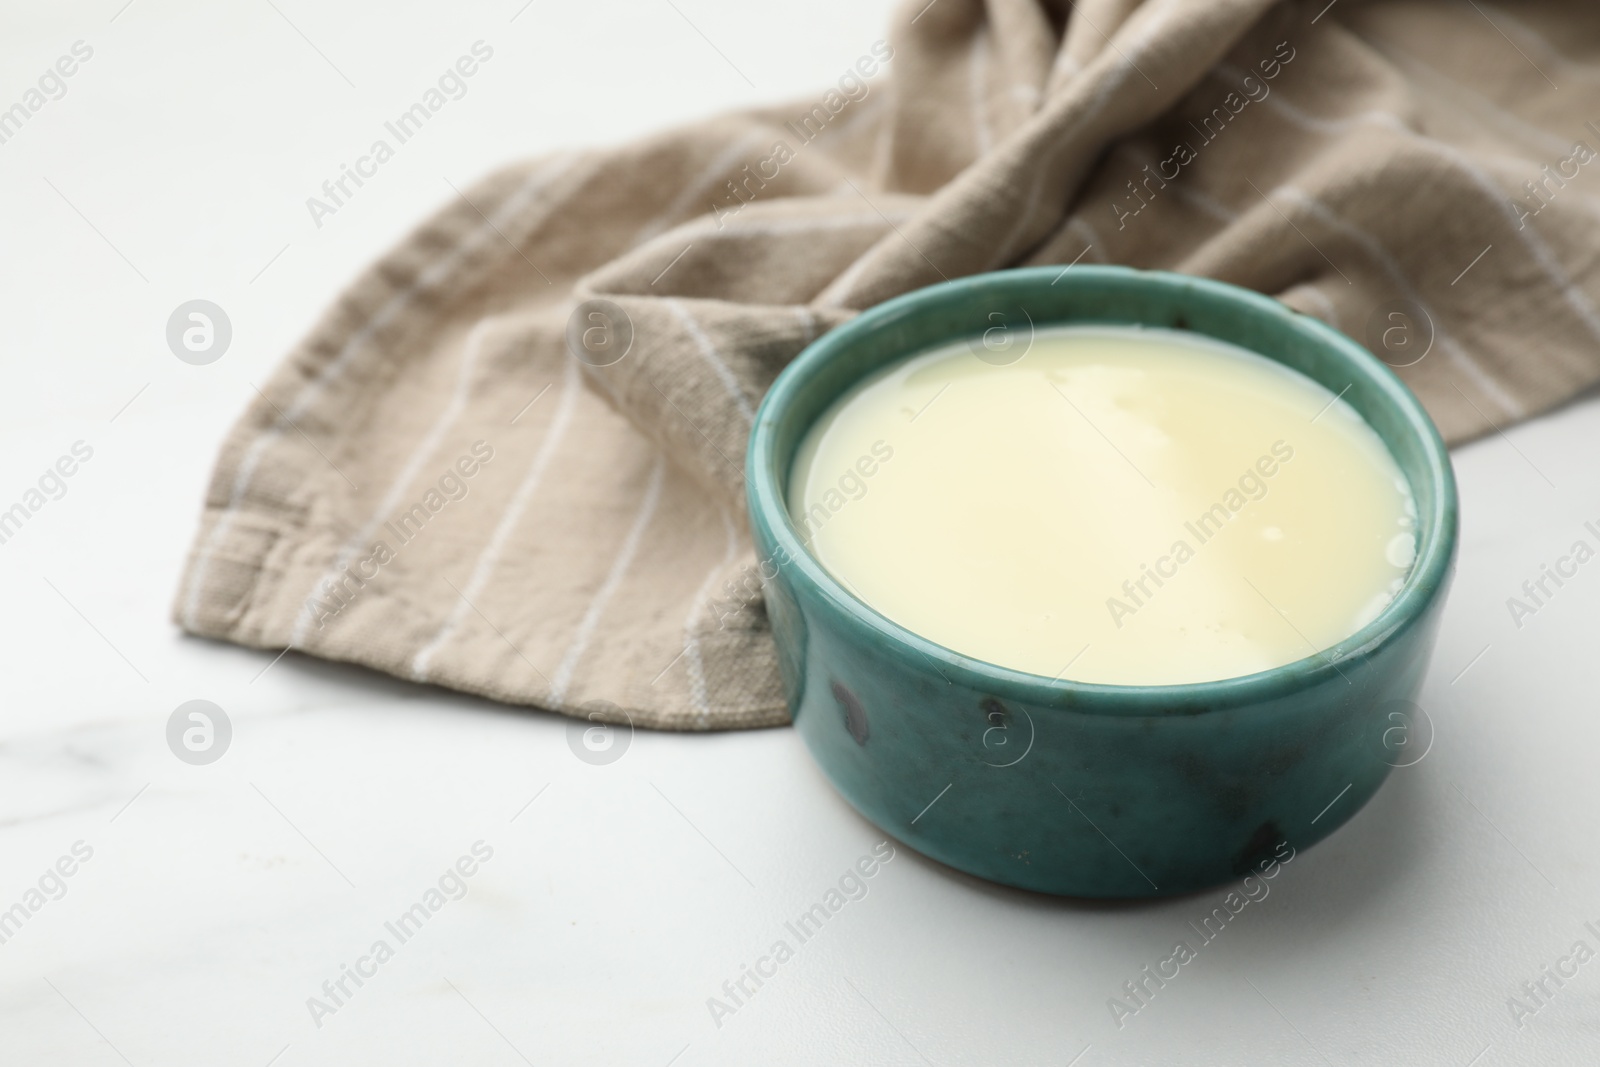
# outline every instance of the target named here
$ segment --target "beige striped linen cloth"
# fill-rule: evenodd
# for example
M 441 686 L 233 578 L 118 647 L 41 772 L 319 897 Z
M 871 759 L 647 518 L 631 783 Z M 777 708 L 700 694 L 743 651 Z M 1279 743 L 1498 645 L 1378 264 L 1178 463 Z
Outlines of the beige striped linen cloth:
M 224 442 L 174 612 L 186 631 L 267 649 L 293 649 L 508 702 L 668 729 L 754 728 L 788 721 L 744 518 L 742 463 L 753 410 L 776 373 L 809 342 L 865 307 L 943 279 L 1022 264 L 1112 263 L 1188 272 L 1254 288 L 1377 347 L 1425 402 L 1448 439 L 1458 443 L 1553 407 L 1600 377 L 1600 164 L 1600 6 L 1589 3 L 1311 0 L 914 0 L 812 99 L 698 123 L 628 147 L 580 151 L 506 168 L 468 189 L 357 279 L 274 375 Z

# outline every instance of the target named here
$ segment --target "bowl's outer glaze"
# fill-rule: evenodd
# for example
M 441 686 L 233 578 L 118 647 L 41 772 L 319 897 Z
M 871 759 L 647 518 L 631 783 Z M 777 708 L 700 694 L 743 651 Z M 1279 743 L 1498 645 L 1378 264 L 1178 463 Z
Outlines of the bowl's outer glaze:
M 1447 452 L 1420 405 L 1390 371 L 1349 338 L 1266 297 L 1207 279 L 1111 267 L 1029 268 L 972 277 L 904 295 L 865 313 L 814 343 L 781 374 L 757 414 L 748 460 L 750 509 L 767 605 L 795 727 L 837 789 L 874 824 L 923 853 L 982 878 L 1034 890 L 1085 897 L 1146 897 L 1191 891 L 1242 876 L 1284 844 L 1301 849 L 1336 829 L 1371 797 L 1394 765 L 1416 759 L 1420 713 L 1411 702 L 1421 685 L 1453 566 L 1458 506 Z M 1384 439 L 1412 486 L 1419 510 L 1419 555 L 1404 590 L 1377 620 L 1331 650 L 1273 670 L 1226 681 L 1174 686 L 1124 687 L 1053 681 L 980 662 L 917 637 L 862 604 L 805 552 L 784 504 L 789 467 L 800 438 L 826 406 L 870 370 L 930 346 L 989 331 L 992 343 L 1026 343 L 1034 326 L 1089 323 L 1141 324 L 1193 330 L 1268 355 L 1343 394 Z

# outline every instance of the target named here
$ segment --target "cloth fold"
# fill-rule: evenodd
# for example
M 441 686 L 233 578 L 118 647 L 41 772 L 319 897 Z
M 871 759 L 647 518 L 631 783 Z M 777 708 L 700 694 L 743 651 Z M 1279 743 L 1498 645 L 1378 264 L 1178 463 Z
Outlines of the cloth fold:
M 1398 369 L 1453 443 L 1495 430 L 1564 401 L 1600 379 L 1600 180 L 1600 11 L 1572 0 L 1523 4 L 1513 14 L 1480 1 L 1058 0 L 913 0 L 829 89 L 795 104 L 713 119 L 623 148 L 568 153 L 495 172 L 438 213 L 356 280 L 273 376 L 224 442 L 174 612 L 184 630 L 258 647 L 295 649 L 518 704 L 666 729 L 754 728 L 788 721 L 743 512 L 743 457 L 753 411 L 773 378 L 806 344 L 862 309 L 914 288 L 979 271 L 1034 264 L 1115 263 L 1207 275 L 1269 294 L 1352 335 Z

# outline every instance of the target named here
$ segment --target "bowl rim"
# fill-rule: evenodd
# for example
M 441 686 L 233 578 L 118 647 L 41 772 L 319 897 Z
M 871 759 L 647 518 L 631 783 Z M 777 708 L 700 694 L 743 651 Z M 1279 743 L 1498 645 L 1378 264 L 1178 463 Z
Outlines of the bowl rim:
M 1199 276 L 1110 265 L 1082 265 L 1063 270 L 1054 266 L 1017 268 L 965 276 L 907 292 L 870 308 L 809 344 L 780 372 L 755 412 L 746 457 L 747 502 L 764 579 L 767 565 L 781 553 L 803 580 L 836 610 L 890 642 L 937 662 L 946 681 L 1011 697 L 1037 706 L 1070 705 L 1073 711 L 1102 714 L 1150 714 L 1153 699 L 1192 714 L 1271 699 L 1339 680 L 1354 684 L 1340 665 L 1358 665 L 1424 616 L 1449 576 L 1457 544 L 1458 498 L 1448 450 L 1419 400 L 1388 366 L 1347 335 L 1268 296 L 1231 284 Z M 941 645 L 888 618 L 850 591 L 822 565 L 801 540 L 779 487 L 789 473 L 777 471 L 774 440 L 779 425 L 807 380 L 872 330 L 934 308 L 958 291 L 980 288 L 998 279 L 1025 289 L 1051 278 L 1045 287 L 1059 293 L 1085 283 L 1141 286 L 1170 293 L 1178 286 L 1276 318 L 1312 342 L 1337 354 L 1395 407 L 1423 447 L 1423 477 L 1432 484 L 1433 509 L 1417 523 L 1423 537 L 1403 588 L 1375 618 L 1331 648 L 1343 653 L 1329 658 L 1325 649 L 1267 670 L 1223 679 L 1160 685 L 1119 685 L 1052 678 L 995 664 Z M 1043 316 L 1036 327 L 1069 326 L 1073 322 Z M 761 556 L 763 533 L 775 550 Z M 904 354 L 904 359 L 932 349 L 928 346 Z

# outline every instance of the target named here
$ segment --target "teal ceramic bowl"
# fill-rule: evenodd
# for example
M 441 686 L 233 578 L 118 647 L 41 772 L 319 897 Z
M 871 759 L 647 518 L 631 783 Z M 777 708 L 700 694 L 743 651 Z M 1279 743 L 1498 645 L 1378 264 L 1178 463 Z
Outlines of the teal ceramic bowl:
M 1047 267 L 990 273 L 914 291 L 870 310 L 809 346 L 780 374 L 757 413 L 748 453 L 748 504 L 787 699 L 798 731 L 833 785 L 872 823 L 918 851 L 980 878 L 1037 891 L 1085 897 L 1132 898 L 1184 893 L 1238 878 L 1333 832 L 1372 796 L 1401 757 L 1453 567 L 1458 505 L 1448 454 L 1422 406 L 1388 369 L 1352 339 L 1263 295 L 1201 278 L 1112 267 Z M 1403 589 L 1374 621 L 1326 652 L 1269 671 L 1207 683 L 1142 687 L 1056 681 L 976 660 L 918 637 L 859 600 L 808 554 L 784 503 L 793 455 L 808 428 L 835 399 L 880 366 L 934 346 L 983 334 L 1002 320 L 1010 325 L 1121 324 L 1176 328 L 1231 342 L 1290 366 L 1344 396 L 1385 441 L 1412 488 L 1419 512 L 1417 559 Z

